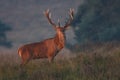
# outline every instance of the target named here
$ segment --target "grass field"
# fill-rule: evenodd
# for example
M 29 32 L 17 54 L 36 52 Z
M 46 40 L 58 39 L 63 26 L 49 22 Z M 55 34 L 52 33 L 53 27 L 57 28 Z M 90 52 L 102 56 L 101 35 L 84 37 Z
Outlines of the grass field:
M 120 80 L 120 46 L 117 44 L 104 44 L 106 45 L 96 46 L 91 46 L 93 47 L 83 49 L 78 52 L 76 52 L 76 57 L 70 58 L 69 59 L 55 60 L 55 62 L 54 63 L 50 63 L 46 60 L 35 60 L 28 63 L 24 68 L 24 70 L 20 70 L 19 66 L 20 62 L 20 58 L 18 56 L 14 55 L 6 55 L 8 56 L 1 54 L 0 57 L 0 80 Z

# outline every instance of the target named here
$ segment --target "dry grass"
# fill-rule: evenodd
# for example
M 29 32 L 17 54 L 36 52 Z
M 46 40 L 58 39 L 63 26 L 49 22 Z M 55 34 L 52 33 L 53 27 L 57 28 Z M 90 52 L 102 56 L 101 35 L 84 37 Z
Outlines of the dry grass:
M 48 61 L 44 60 L 38 60 L 32 61 L 25 66 L 24 71 L 21 71 L 19 68 L 20 59 L 14 55 L 6 55 L 8 56 L 1 54 L 0 57 L 0 80 L 120 80 L 120 75 L 119 77 L 120 71 L 120 47 L 119 45 L 111 44 L 103 44 L 105 45 L 94 47 L 94 46 L 88 49 L 86 47 L 86 50 L 82 50 L 82 51 L 78 53 L 76 57 L 63 60 L 58 60 L 53 63 L 48 63 Z

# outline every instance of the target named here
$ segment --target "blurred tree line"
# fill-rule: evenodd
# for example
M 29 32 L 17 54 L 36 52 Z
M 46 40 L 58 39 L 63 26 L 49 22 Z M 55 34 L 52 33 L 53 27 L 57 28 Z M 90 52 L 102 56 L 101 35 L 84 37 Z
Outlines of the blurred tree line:
M 4 46 L 10 48 L 12 45 L 11 41 L 8 40 L 6 34 L 6 32 L 12 30 L 11 27 L 5 24 L 1 21 L 0 22 L 0 46 Z
M 76 35 L 76 40 L 77 40 L 79 44 L 89 42 L 101 42 L 116 41 L 120 41 L 120 0 L 85 0 L 83 4 L 79 6 L 78 11 L 72 24 L 74 30 Z

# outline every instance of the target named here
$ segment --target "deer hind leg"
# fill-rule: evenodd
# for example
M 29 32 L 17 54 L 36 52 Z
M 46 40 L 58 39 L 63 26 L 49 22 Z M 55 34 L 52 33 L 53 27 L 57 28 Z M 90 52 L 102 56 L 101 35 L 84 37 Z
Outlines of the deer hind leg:
M 22 58 L 21 56 L 22 60 L 20 66 L 22 67 L 27 64 L 30 60 L 30 55 L 28 55 L 24 54 L 23 56 L 22 54 Z
M 31 59 L 26 59 L 28 60 L 22 60 L 21 65 L 20 63 L 20 67 L 22 67 L 26 65 L 30 60 Z

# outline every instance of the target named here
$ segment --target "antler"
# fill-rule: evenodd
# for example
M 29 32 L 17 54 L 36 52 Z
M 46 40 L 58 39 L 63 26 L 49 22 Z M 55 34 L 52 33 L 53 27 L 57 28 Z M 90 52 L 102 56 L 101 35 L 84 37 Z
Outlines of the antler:
M 70 18 L 69 19 L 66 23 L 64 27 L 64 28 L 68 28 L 66 27 L 70 26 L 71 22 L 72 22 L 74 13 L 74 9 L 72 9 L 70 8 L 69 14 Z
M 51 18 L 51 14 L 48 8 L 44 13 L 48 20 L 50 24 L 52 24 L 55 28 L 56 24 L 52 22 Z

